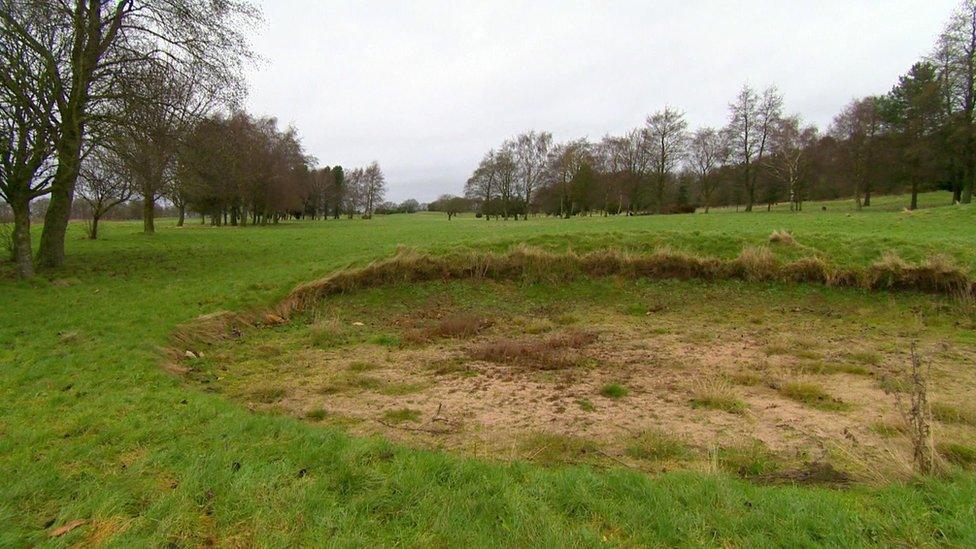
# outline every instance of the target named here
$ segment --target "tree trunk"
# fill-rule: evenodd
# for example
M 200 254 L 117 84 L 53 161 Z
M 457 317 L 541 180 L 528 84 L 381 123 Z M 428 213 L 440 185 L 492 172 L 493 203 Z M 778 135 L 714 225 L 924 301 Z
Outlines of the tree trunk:
M 154 201 L 148 197 L 144 197 L 143 206 L 144 234 L 151 235 L 155 233 L 154 216 Z
M 14 260 L 17 266 L 18 275 L 22 278 L 30 278 L 34 276 L 34 269 L 31 244 L 29 201 L 17 199 L 11 205 L 14 214 L 13 249 Z
M 974 185 L 973 177 L 969 177 L 966 182 L 961 196 L 960 203 L 968 204 L 972 202 L 972 200 Z
M 184 203 L 179 206 L 179 215 L 177 225 L 179 227 L 183 227 L 185 222 L 186 212 L 186 207 Z
M 65 258 L 65 240 L 74 192 L 80 168 L 81 151 L 82 147 L 81 124 L 77 123 L 75 128 L 65 128 L 66 135 L 62 139 L 57 151 L 58 166 L 52 183 L 49 203 L 42 232 L 37 260 L 40 266 L 55 268 L 61 266 Z M 63 124 L 70 125 L 70 121 L 64 121 Z
M 90 226 L 89 233 L 89 240 L 97 240 L 98 236 L 98 228 L 99 216 L 93 214 Z
M 871 191 L 870 187 L 865 187 L 864 197 L 862 205 L 865 207 L 869 207 L 871 204 Z
M 911 197 L 910 210 L 916 210 L 918 203 L 918 184 L 917 180 L 913 180 L 911 188 Z

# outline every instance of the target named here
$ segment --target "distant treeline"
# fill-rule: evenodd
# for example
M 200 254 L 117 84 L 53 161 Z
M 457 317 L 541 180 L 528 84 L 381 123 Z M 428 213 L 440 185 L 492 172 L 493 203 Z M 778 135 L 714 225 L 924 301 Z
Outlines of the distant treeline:
M 746 211 L 783 202 L 800 211 L 805 200 L 855 197 L 858 207 L 870 205 L 873 193 L 910 192 L 907 208 L 916 209 L 918 192 L 938 188 L 952 191 L 955 202 L 971 203 L 976 169 L 976 123 L 974 111 L 976 92 L 976 2 L 967 0 L 953 13 L 931 54 L 912 66 L 888 93 L 854 100 L 837 115 L 824 133 L 798 116 L 783 113 L 783 97 L 774 86 L 760 92 L 746 85 L 731 102 L 726 127 L 689 129 L 683 112 L 669 106 L 647 117 L 643 125 L 619 136 L 609 135 L 594 143 L 584 138 L 555 144 L 550 133 L 530 131 L 511 138 L 486 154 L 465 185 L 465 196 L 483 216 L 514 217 L 535 213 L 568 216 L 599 212 L 606 214 L 673 213 L 720 205 L 739 205 Z

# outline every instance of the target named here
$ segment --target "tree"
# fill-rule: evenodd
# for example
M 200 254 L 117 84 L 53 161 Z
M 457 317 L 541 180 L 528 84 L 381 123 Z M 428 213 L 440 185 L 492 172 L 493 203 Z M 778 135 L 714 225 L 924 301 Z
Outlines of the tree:
M 732 145 L 733 158 L 741 168 L 742 185 L 746 193 L 747 201 L 746 211 L 751 212 L 755 202 L 759 168 L 763 163 L 769 143 L 770 134 L 776 121 L 780 116 L 782 105 L 782 98 L 774 87 L 767 88 L 760 97 L 750 85 L 744 85 L 734 102 L 730 104 L 730 122 L 725 130 Z
M 415 199 L 407 199 L 400 204 L 397 209 L 401 212 L 411 214 L 417 212 L 419 209 L 419 202 Z
M 771 153 L 767 165 L 773 180 L 778 182 L 787 189 L 790 202 L 791 211 L 801 211 L 804 197 L 804 182 L 809 164 L 808 159 L 809 152 L 813 147 L 817 139 L 818 132 L 816 126 L 802 126 L 799 116 L 790 116 L 776 119 L 771 138 Z M 773 196 L 767 194 L 767 204 L 771 205 Z
M 339 219 L 346 189 L 346 182 L 343 168 L 340 166 L 336 166 L 332 168 L 332 190 L 333 214 L 334 219 Z
M 709 211 L 714 193 L 718 184 L 717 169 L 723 165 L 728 155 L 728 144 L 720 133 L 713 128 L 705 127 L 697 130 L 693 135 L 690 141 L 689 152 L 689 159 L 697 178 L 699 192 L 704 208 L 705 214 Z
M 385 193 L 385 178 L 379 166 L 378 162 L 374 161 L 362 171 L 360 184 L 362 194 L 363 216 L 366 220 L 372 217 L 376 205 L 383 201 Z
M 664 206 L 666 189 L 674 175 L 674 171 L 682 161 L 686 151 L 687 137 L 687 123 L 684 119 L 684 114 L 667 106 L 663 111 L 655 113 L 648 117 L 643 131 L 645 135 L 643 143 L 649 150 L 647 156 L 652 159 L 655 188 L 655 206 L 657 213 L 662 213 Z
M 839 141 L 838 153 L 834 157 L 842 164 L 844 173 L 855 183 L 855 198 L 857 207 L 870 206 L 875 177 L 878 171 L 877 166 L 879 159 L 878 149 L 881 130 L 881 121 L 877 105 L 878 101 L 876 96 L 850 102 L 834 119 L 828 133 Z
M 964 203 L 971 203 L 976 175 L 976 111 L 976 0 L 963 0 L 952 15 L 938 42 L 935 58 L 941 61 L 938 73 L 939 85 L 944 116 L 949 117 L 952 128 L 952 141 L 956 146 L 962 167 L 962 184 L 953 197 Z
M 26 279 L 34 275 L 30 226 L 31 216 L 30 207 L 31 201 L 50 192 L 55 166 L 52 161 L 56 128 L 56 97 L 52 94 L 47 81 L 51 76 L 45 69 L 47 60 L 34 48 L 5 34 L 5 21 L 11 14 L 0 15 L 0 60 L 3 68 L 0 72 L 0 197 L 10 205 L 14 224 L 11 240 L 11 255 L 17 266 L 18 275 Z M 37 36 L 38 48 L 52 50 L 57 46 L 54 38 L 41 32 L 38 28 L 44 26 L 44 12 L 27 4 L 15 7 L 24 16 L 23 31 Z M 0 2 L 0 11 L 15 8 Z
M 128 201 L 133 195 L 133 187 L 130 183 L 130 176 L 126 169 L 123 161 L 109 149 L 103 147 L 99 147 L 94 150 L 83 160 L 80 172 L 80 184 L 78 188 L 78 195 L 87 205 L 91 217 L 88 227 L 88 238 L 94 240 L 98 238 L 98 226 L 100 219 L 117 206 Z
M 209 80 L 226 84 L 239 82 L 241 61 L 251 55 L 245 37 L 246 25 L 256 19 L 257 11 L 245 0 L 120 0 L 112 2 L 94 0 L 70 2 L 1 0 L 0 9 L 0 39 L 27 47 L 42 63 L 43 76 L 33 83 L 44 88 L 36 94 L 54 97 L 57 113 L 51 139 L 58 164 L 51 182 L 51 197 L 41 238 L 38 261 L 45 266 L 56 267 L 64 261 L 64 239 L 87 136 L 93 126 L 113 122 L 114 114 L 109 106 L 131 66 L 151 62 L 166 64 L 178 69 L 190 62 L 200 67 Z
M 918 205 L 917 195 L 923 182 L 935 173 L 937 151 L 934 145 L 934 138 L 941 122 L 940 92 L 934 67 L 926 62 L 920 62 L 915 64 L 884 99 L 881 104 L 883 118 L 895 134 L 901 154 L 901 169 L 903 177 L 908 181 L 911 191 L 911 199 L 909 209 L 915 210 Z
M 486 153 L 475 170 L 472 175 L 465 184 L 465 194 L 471 200 L 480 202 L 481 212 L 486 220 L 490 220 L 491 211 L 490 208 L 491 202 L 497 197 L 495 163 L 496 152 L 492 149 Z
M 544 181 L 546 164 L 549 151 L 552 146 L 552 133 L 531 131 L 517 136 L 514 141 L 514 158 L 524 206 L 524 219 L 528 218 L 529 206 L 532 202 L 533 195 Z
M 172 185 L 176 175 L 176 159 L 183 141 L 192 128 L 212 107 L 217 96 L 217 90 L 205 89 L 196 79 L 192 69 L 186 74 L 175 71 L 166 64 L 146 63 L 132 68 L 134 73 L 127 77 L 120 86 L 122 97 L 119 106 L 127 123 L 117 128 L 112 137 L 112 144 L 133 180 L 136 192 L 141 196 L 143 205 L 143 229 L 145 234 L 153 234 L 155 230 L 155 204 Z
M 589 161 L 591 146 L 585 138 L 555 145 L 551 150 L 548 161 L 548 170 L 550 183 L 558 197 L 558 215 L 567 218 L 574 212 L 571 193 L 573 188 L 573 181 L 582 166 Z

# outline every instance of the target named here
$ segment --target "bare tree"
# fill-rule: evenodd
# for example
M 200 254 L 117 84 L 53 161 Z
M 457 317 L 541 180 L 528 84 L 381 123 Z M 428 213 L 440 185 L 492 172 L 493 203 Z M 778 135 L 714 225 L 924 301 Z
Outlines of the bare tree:
M 714 193 L 718 185 L 717 170 L 724 164 L 728 157 L 728 144 L 721 133 L 710 127 L 705 127 L 697 130 L 693 135 L 690 141 L 689 152 L 690 161 L 698 181 L 699 191 L 704 207 L 705 214 L 709 211 Z
M 10 205 L 14 223 L 11 239 L 11 255 L 16 264 L 19 277 L 28 278 L 34 275 L 34 264 L 32 256 L 30 224 L 31 215 L 30 208 L 31 201 L 50 192 L 55 166 L 53 162 L 57 102 L 48 85 L 50 75 L 45 69 L 47 59 L 25 43 L 14 39 L 4 32 L 4 15 L 0 15 L 0 93 L 0 197 Z M 44 12 L 26 3 L 15 7 L 25 18 L 22 28 L 36 38 L 39 49 L 56 50 L 57 38 L 45 30 Z M 0 12 L 15 8 L 0 1 Z
M 643 145 L 648 148 L 647 156 L 652 159 L 655 190 L 655 206 L 657 213 L 661 213 L 664 208 L 666 189 L 673 177 L 675 170 L 684 158 L 687 146 L 687 123 L 684 119 L 684 114 L 670 107 L 666 107 L 663 111 L 655 113 L 648 117 L 643 131 L 644 135 Z
M 548 132 L 539 132 L 531 131 L 517 136 L 514 141 L 514 156 L 522 198 L 525 209 L 523 218 L 528 219 L 530 205 L 535 192 L 544 181 L 547 158 L 549 151 L 552 146 L 552 135 Z
M 205 116 L 216 100 L 217 91 L 202 86 L 195 78 L 196 73 L 192 68 L 185 74 L 174 71 L 167 65 L 152 63 L 135 66 L 133 73 L 125 79 L 120 107 L 127 122 L 116 130 L 113 147 L 117 150 L 143 202 L 144 234 L 155 233 L 155 204 L 174 184 L 176 173 L 176 159 L 183 141 L 197 122 Z
M 750 85 L 744 85 L 735 101 L 730 106 L 730 121 L 725 131 L 732 144 L 732 150 L 735 160 L 742 168 L 742 184 L 747 196 L 746 211 L 752 211 L 756 198 L 756 190 L 760 167 L 767 152 L 770 138 L 775 122 L 780 116 L 782 108 L 782 98 L 774 87 L 767 88 L 760 97 Z
M 78 187 L 78 195 L 88 206 L 89 213 L 91 217 L 88 227 L 88 237 L 93 240 L 98 239 L 98 228 L 100 219 L 117 206 L 129 200 L 133 194 L 133 188 L 123 162 L 111 150 L 101 147 L 95 149 L 84 158 L 80 172 L 80 183 Z
M 374 161 L 363 170 L 361 183 L 363 202 L 363 217 L 366 219 L 371 219 L 376 206 L 383 201 L 385 194 L 385 177 L 380 168 L 378 162 Z
M 775 124 L 772 134 L 771 147 L 772 153 L 769 157 L 766 165 L 773 176 L 785 185 L 789 193 L 791 211 L 801 211 L 804 197 L 804 182 L 809 165 L 808 159 L 809 153 L 818 137 L 818 129 L 813 125 L 803 126 L 799 117 L 795 115 L 778 119 Z
M 65 234 L 88 131 L 94 126 L 111 122 L 115 114 L 108 105 L 116 99 L 119 81 L 128 73 L 127 67 L 153 61 L 178 68 L 190 62 L 203 68 L 209 79 L 226 83 L 240 82 L 241 62 L 251 55 L 245 39 L 248 24 L 258 18 L 257 10 L 246 0 L 160 0 L 74 1 L 0 0 L 0 38 L 28 47 L 44 63 L 40 68 L 45 75 L 34 83 L 45 88 L 38 94 L 54 96 L 57 112 L 53 141 L 57 159 L 57 168 L 51 184 L 51 199 L 45 218 L 38 259 L 42 265 L 56 267 L 63 263 Z

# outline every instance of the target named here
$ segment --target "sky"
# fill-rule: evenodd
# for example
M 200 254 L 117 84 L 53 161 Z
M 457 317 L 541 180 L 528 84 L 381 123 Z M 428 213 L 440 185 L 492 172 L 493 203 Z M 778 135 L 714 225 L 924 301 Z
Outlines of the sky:
M 277 117 L 282 125 L 294 125 L 320 166 L 339 164 L 350 169 L 377 160 L 386 174 L 389 200 L 420 199 L 423 203 L 445 193 L 458 194 L 483 154 L 509 137 L 528 130 L 549 130 L 557 141 L 586 137 L 595 140 L 640 126 L 648 115 L 669 105 L 683 110 L 691 127 L 726 124 L 729 103 L 746 82 L 759 89 L 775 84 L 785 97 L 785 109 L 825 129 L 835 114 L 853 98 L 886 92 L 913 63 L 930 51 L 956 0 L 678 0 L 564 2 L 487 0 L 483 2 L 264 0 L 264 19 L 252 40 L 262 60 L 249 71 L 248 110 L 257 115 Z

